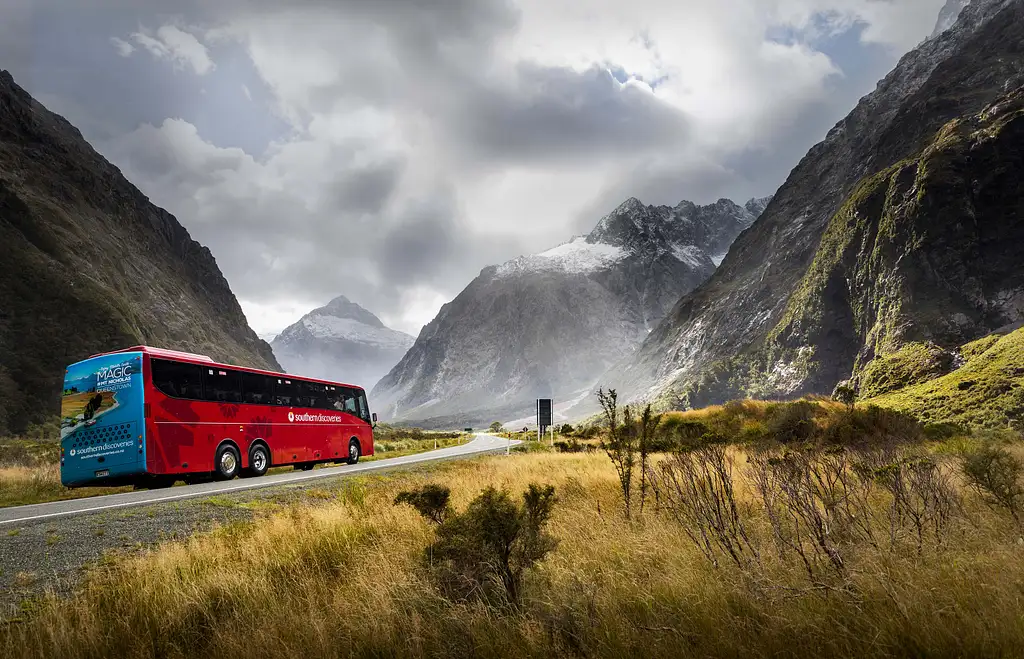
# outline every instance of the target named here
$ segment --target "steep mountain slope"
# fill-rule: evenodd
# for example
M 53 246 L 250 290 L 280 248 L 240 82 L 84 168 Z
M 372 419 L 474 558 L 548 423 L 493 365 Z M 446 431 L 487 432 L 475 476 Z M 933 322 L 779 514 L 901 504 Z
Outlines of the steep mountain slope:
M 33 100 L 6 72 L 0 72 L 0 432 L 17 431 L 30 423 L 56 414 L 65 365 L 96 352 L 142 343 L 205 353 L 217 359 L 261 367 L 278 368 L 269 345 L 255 336 L 209 250 L 193 240 L 172 215 L 156 207 L 113 166 L 93 150 L 74 127 Z
M 824 393 L 877 356 L 910 341 L 929 341 L 954 347 L 1020 318 L 1024 305 L 1018 262 L 1022 243 L 1020 121 L 1015 94 L 985 111 L 987 105 L 1024 83 L 1024 0 L 979 0 L 964 8 L 956 25 L 907 54 L 890 74 L 799 163 L 756 224 L 737 239 L 721 267 L 706 284 L 682 299 L 646 342 L 635 358 L 606 374 L 602 383 L 620 388 L 627 398 L 656 400 L 667 406 L 705 405 L 740 396 L 782 397 L 814 392 Z
M 487 268 L 421 332 L 414 346 L 373 391 L 375 408 L 389 418 L 423 419 L 455 415 L 448 423 L 482 422 L 518 416 L 531 409 L 535 397 L 557 395 L 563 400 L 587 390 L 610 364 L 630 354 L 682 294 L 696 287 L 715 270 L 711 255 L 724 251 L 737 234 L 750 225 L 768 201 L 754 199 L 743 208 L 725 199 L 703 208 L 684 201 L 675 208 L 647 206 L 630 198 L 598 223 L 591 233 L 544 252 Z
M 323 307 L 311 311 L 276 337 L 271 344 L 275 355 L 287 372 L 345 382 L 370 388 L 399 361 L 413 344 L 414 337 L 387 327 L 375 315 L 340 295 Z

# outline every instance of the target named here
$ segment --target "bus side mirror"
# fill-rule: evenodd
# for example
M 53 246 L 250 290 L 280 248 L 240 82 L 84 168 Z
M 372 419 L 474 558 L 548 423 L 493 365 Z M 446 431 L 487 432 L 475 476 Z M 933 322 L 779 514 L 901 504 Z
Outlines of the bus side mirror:
M 374 427 L 376 426 L 378 418 L 376 412 L 372 413 L 372 422 Z

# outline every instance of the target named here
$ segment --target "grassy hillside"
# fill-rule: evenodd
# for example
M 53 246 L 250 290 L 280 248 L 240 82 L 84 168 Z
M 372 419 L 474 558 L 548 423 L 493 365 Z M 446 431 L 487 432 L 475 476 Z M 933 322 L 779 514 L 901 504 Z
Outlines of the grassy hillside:
M 926 422 L 938 422 L 949 421 L 990 428 L 1004 428 L 1008 426 L 1024 432 L 1024 327 L 1003 336 L 992 335 L 961 347 L 959 353 L 964 362 L 962 366 L 945 375 L 870 398 L 865 402 L 909 412 Z M 917 364 L 909 364 L 908 371 L 918 371 Z

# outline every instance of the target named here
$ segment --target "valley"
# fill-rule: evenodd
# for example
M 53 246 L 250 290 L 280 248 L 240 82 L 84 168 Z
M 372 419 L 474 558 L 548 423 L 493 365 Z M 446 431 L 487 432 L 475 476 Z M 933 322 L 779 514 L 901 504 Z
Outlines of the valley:
M 95 58 L 135 82 L 95 92 L 40 84 L 33 66 L 63 80 L 44 57 L 0 73 L 0 646 L 10 658 L 207 657 L 1003 657 L 1024 654 L 1024 268 L 1024 0 L 791 3 L 784 8 L 725 6 L 556 8 L 514 1 L 507 6 L 225 7 L 196 19 L 80 43 L 82 70 Z M 144 106 L 138 98 L 154 65 L 172 75 Z M 553 399 L 553 425 L 538 439 L 537 399 Z M 41 102 L 86 119 L 81 131 Z

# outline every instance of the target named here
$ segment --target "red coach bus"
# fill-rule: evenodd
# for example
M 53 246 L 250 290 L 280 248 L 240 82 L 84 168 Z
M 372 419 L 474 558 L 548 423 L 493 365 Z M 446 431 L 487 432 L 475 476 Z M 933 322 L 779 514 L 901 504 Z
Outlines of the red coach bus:
M 373 454 L 373 431 L 377 415 L 370 413 L 364 389 L 355 386 L 217 363 L 205 356 L 141 346 L 94 356 L 67 367 L 61 405 L 61 480 L 67 486 L 127 484 L 166 488 L 178 480 L 231 479 L 237 476 L 262 476 L 271 466 L 292 465 L 297 469 L 312 469 L 317 463 L 336 462 L 356 463 L 361 456 Z

